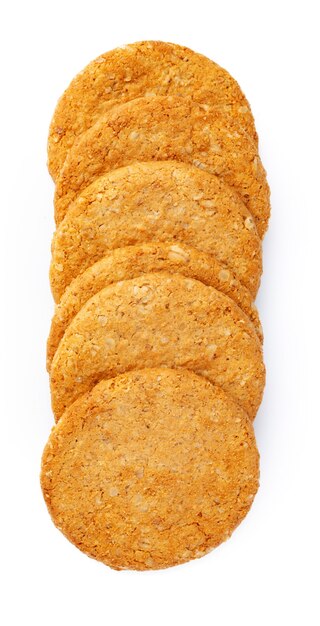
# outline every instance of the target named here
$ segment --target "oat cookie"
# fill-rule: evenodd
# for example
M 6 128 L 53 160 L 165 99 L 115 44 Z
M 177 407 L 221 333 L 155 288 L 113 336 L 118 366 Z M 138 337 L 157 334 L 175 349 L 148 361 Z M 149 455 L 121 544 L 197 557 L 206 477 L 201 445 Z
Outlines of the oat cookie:
M 52 359 L 68 325 L 88 300 L 99 291 L 112 283 L 133 278 L 141 274 L 162 271 L 181 274 L 199 280 L 205 284 L 213 287 L 231 297 L 249 317 L 254 324 L 257 333 L 262 341 L 262 331 L 257 310 L 252 303 L 252 296 L 226 267 L 222 265 L 212 256 L 180 243 L 150 243 L 116 249 L 75 278 L 66 290 L 55 309 L 47 345 L 47 368 L 49 372 Z
M 52 431 L 43 455 L 41 480 L 44 497 L 54 523 L 77 547 L 88 555 L 116 569 L 159 569 L 179 564 L 204 555 L 228 538 L 248 512 L 258 488 L 259 474 L 259 458 L 252 426 L 245 412 L 220 389 L 199 376 L 185 370 L 155 369 L 130 372 L 110 380 L 104 380 L 72 405 Z
M 253 118 L 247 101 L 236 82 L 227 71 L 205 57 L 181 46 L 157 41 L 145 41 L 118 48 L 100 56 L 92 62 L 79 74 L 74 78 L 58 103 L 51 123 L 48 142 L 48 165 L 51 175 L 56 179 L 65 159 L 67 153 L 78 136 L 94 124 L 100 116 L 116 105 L 147 94 L 192 96 L 195 101 L 221 106 L 228 110 L 242 125 L 247 132 L 257 141 Z
M 57 302 L 73 278 L 107 253 L 110 249 L 150 241 L 181 241 L 205 252 L 214 254 L 218 260 L 227 265 L 255 297 L 259 285 L 262 269 L 261 242 L 251 215 L 235 193 L 219 177 L 213 176 L 191 165 L 170 161 L 138 163 L 103 175 L 81 193 L 58 228 L 53 240 L 50 276 L 52 292 Z
M 220 386 L 238 402 L 253 420 L 261 400 L 264 384 L 264 369 L 261 344 L 252 323 L 239 307 L 226 295 L 196 280 L 177 274 L 163 273 L 142 274 L 139 278 L 119 282 L 103 289 L 90 299 L 73 320 L 66 331 L 53 358 L 51 369 L 52 407 L 57 420 L 74 400 L 104 378 L 109 378 L 126 371 L 148 367 L 181 367 L 196 371 Z
M 61 222 L 71 204 L 83 189 L 97 177 L 111 170 L 139 161 L 175 160 L 192 164 L 210 173 L 219 175 L 223 181 L 231 185 L 240 196 L 256 220 L 257 228 L 260 235 L 266 230 L 270 207 L 269 198 L 269 191 L 264 170 L 255 144 L 245 132 L 238 126 L 233 118 L 222 110 L 207 104 L 198 105 L 190 98 L 182 98 L 177 96 L 159 97 L 140 98 L 121 105 L 99 118 L 95 125 L 83 134 L 69 152 L 58 179 L 55 194 L 55 215 L 57 223 Z

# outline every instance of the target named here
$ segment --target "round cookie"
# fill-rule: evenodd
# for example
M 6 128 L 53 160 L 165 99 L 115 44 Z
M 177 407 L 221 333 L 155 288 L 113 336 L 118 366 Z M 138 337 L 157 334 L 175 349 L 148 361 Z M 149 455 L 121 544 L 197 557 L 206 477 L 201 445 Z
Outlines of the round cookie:
M 153 161 L 174 160 L 192 164 L 212 174 L 218 175 L 238 193 L 255 219 L 259 234 L 263 235 L 266 229 L 270 211 L 269 190 L 265 173 L 255 144 L 239 126 L 233 118 L 222 110 L 207 104 L 199 105 L 191 99 L 171 96 L 165 97 L 153 97 L 139 98 L 119 106 L 99 118 L 95 125 L 83 134 L 70 150 L 57 181 L 55 196 L 55 215 L 57 223 L 61 222 L 71 204 L 80 192 L 96 178 L 106 172 L 139 161 Z
M 228 538 L 249 511 L 259 484 L 259 457 L 252 426 L 244 411 L 219 388 L 191 372 L 162 369 L 129 372 L 110 380 L 104 380 L 72 405 L 52 431 L 43 454 L 41 480 L 44 497 L 54 524 L 84 553 L 116 569 L 159 569 L 179 564 L 204 555 Z
M 79 396 L 90 389 L 103 378 L 107 379 L 129 370 L 160 366 L 189 369 L 201 374 L 220 386 L 238 402 L 253 420 L 261 401 L 265 376 L 261 345 L 252 323 L 239 307 L 228 296 L 196 280 L 177 274 L 162 273 L 143 274 L 136 278 L 119 282 L 103 289 L 88 301 L 69 325 L 51 363 L 51 386 L 52 408 L 57 420 L 66 408 Z
M 232 298 L 248 316 L 254 324 L 258 336 L 262 341 L 262 331 L 257 310 L 252 303 L 252 296 L 225 266 L 221 265 L 213 256 L 198 251 L 181 243 L 150 243 L 116 249 L 75 278 L 66 290 L 55 309 L 47 345 L 47 368 L 50 372 L 52 359 L 68 325 L 86 302 L 99 291 L 112 283 L 133 278 L 141 274 L 162 271 L 181 274 L 199 280 L 205 284 L 215 288 Z
M 50 273 L 51 286 L 54 297 L 57 302 L 69 283 L 81 272 L 103 256 L 111 249 L 149 241 L 181 241 L 207 253 L 214 254 L 217 259 L 228 266 L 255 297 L 259 285 L 262 267 L 261 242 L 251 215 L 239 198 L 220 178 L 209 174 L 191 165 L 169 161 L 136 163 L 101 176 L 82 192 L 70 209 L 54 235 Z
M 52 177 L 56 179 L 67 154 L 77 137 L 94 124 L 100 116 L 116 105 L 152 93 L 159 95 L 173 95 L 192 96 L 194 100 L 224 107 L 235 117 L 239 119 L 246 131 L 257 141 L 253 118 L 247 101 L 236 82 L 227 71 L 205 57 L 181 46 L 157 41 L 144 41 L 118 48 L 103 54 L 92 62 L 79 74 L 75 77 L 58 102 L 50 127 L 48 142 L 48 166 Z

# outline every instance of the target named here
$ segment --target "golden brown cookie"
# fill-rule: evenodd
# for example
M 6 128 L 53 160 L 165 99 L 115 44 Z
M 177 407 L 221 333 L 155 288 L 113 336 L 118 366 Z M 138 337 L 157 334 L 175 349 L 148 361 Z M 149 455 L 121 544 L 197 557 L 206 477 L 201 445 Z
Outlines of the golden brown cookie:
M 55 309 L 47 345 L 47 368 L 50 372 L 52 359 L 68 325 L 88 300 L 99 291 L 112 283 L 138 276 L 145 273 L 165 271 L 171 273 L 179 273 L 187 277 L 194 278 L 221 291 L 233 299 L 248 316 L 254 324 L 258 336 L 262 340 L 262 330 L 257 310 L 252 303 L 252 296 L 225 266 L 221 265 L 213 256 L 201 252 L 182 243 L 148 243 L 116 249 L 75 278 L 66 290 Z
M 148 94 L 192 96 L 194 100 L 224 107 L 239 121 L 256 142 L 256 133 L 249 105 L 235 80 L 222 68 L 202 55 L 196 53 L 185 47 L 158 41 L 144 41 L 118 48 L 100 56 L 92 62 L 79 74 L 74 78 L 58 103 L 51 123 L 48 142 L 48 168 L 55 180 L 63 164 L 67 153 L 78 136 L 94 124 L 100 116 L 116 105 Z
M 57 527 L 84 553 L 116 569 L 159 569 L 179 564 L 204 555 L 228 538 L 248 512 L 258 488 L 259 474 L 259 458 L 252 426 L 244 411 L 220 389 L 199 376 L 185 370 L 156 369 L 130 372 L 110 380 L 104 380 L 72 405 L 52 431 L 43 455 L 41 480 L 44 497 L 53 520 Z
M 261 401 L 265 376 L 261 345 L 252 323 L 239 307 L 228 296 L 196 280 L 177 274 L 168 274 L 163 272 L 142 275 L 136 278 L 116 283 L 100 291 L 87 302 L 70 324 L 63 337 L 52 361 L 51 377 L 52 407 L 57 420 L 74 400 L 104 378 L 109 378 L 129 370 L 160 366 L 190 369 L 202 374 L 221 387 L 235 399 L 253 419 Z
M 111 170 L 140 161 L 175 160 L 192 164 L 212 174 L 219 175 L 223 181 L 231 185 L 240 196 L 255 219 L 259 234 L 263 235 L 266 229 L 270 211 L 269 190 L 265 173 L 258 154 L 256 145 L 239 126 L 233 117 L 221 110 L 206 104 L 198 105 L 192 99 L 171 96 L 165 97 L 153 97 L 139 98 L 119 106 L 100 117 L 93 127 L 81 135 L 79 139 L 70 150 L 57 181 L 55 196 L 55 215 L 57 223 L 61 222 L 71 204 L 83 189 L 99 176 Z
M 261 242 L 251 215 L 236 194 L 216 176 L 212 176 L 192 165 L 170 161 L 139 163 L 104 174 L 82 192 L 70 209 L 55 233 L 52 249 L 52 262 L 50 272 L 51 287 L 55 300 L 59 300 L 67 285 L 81 272 L 114 248 L 150 241 L 181 241 L 207 253 L 214 254 L 218 260 L 227 265 L 255 297 L 259 285 L 262 269 Z

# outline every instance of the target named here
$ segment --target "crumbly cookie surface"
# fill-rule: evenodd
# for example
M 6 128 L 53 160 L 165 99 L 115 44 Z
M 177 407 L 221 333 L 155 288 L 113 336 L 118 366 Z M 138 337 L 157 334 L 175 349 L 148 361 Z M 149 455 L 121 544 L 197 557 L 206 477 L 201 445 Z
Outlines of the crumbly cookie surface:
M 208 104 L 199 105 L 190 98 L 156 96 L 137 99 L 119 106 L 99 118 L 95 125 L 83 134 L 69 152 L 57 182 L 55 196 L 55 214 L 57 223 L 61 222 L 71 204 L 80 192 L 97 177 L 109 171 L 138 161 L 173 160 L 189 163 L 212 174 L 219 175 L 223 181 L 231 185 L 240 196 L 255 219 L 259 234 L 263 235 L 266 229 L 270 210 L 269 191 L 265 173 L 255 144 L 230 115 Z
M 258 487 L 259 473 L 259 458 L 252 426 L 244 411 L 219 388 L 190 372 L 164 369 L 153 369 L 131 372 L 100 383 L 89 393 L 78 399 L 66 412 L 52 431 L 43 455 L 41 480 L 44 497 L 54 523 L 81 551 L 116 569 L 157 569 L 179 564 L 204 555 L 227 539 L 249 510 Z
M 239 307 L 229 297 L 198 281 L 181 275 L 161 273 L 143 274 L 137 278 L 116 283 L 100 291 L 87 302 L 68 327 L 53 358 L 51 369 L 51 386 L 52 406 L 56 419 L 60 418 L 65 409 L 79 396 L 90 389 L 103 378 L 109 378 L 129 370 L 158 366 L 190 369 L 201 374 L 220 386 L 234 398 L 253 419 L 261 401 L 265 376 L 261 345 L 252 323 Z
M 133 278 L 141 274 L 161 271 L 179 273 L 186 277 L 194 278 L 207 285 L 211 286 L 232 298 L 251 320 L 260 339 L 263 339 L 261 326 L 257 310 L 253 304 L 251 294 L 235 277 L 229 269 L 219 263 L 213 256 L 201 252 L 182 243 L 150 243 L 116 249 L 75 278 L 66 290 L 55 309 L 47 345 L 47 368 L 50 372 L 52 359 L 67 327 L 75 316 L 89 299 L 102 289 L 115 282 Z
M 224 107 L 234 117 L 238 119 L 252 138 L 257 141 L 256 133 L 250 107 L 239 86 L 227 71 L 205 57 L 181 46 L 157 41 L 145 41 L 118 48 L 100 56 L 92 62 L 79 74 L 75 77 L 58 102 L 50 127 L 48 142 L 48 168 L 55 180 L 63 164 L 67 153 L 79 136 L 96 122 L 99 117 L 117 104 L 152 93 L 159 95 L 177 94 L 183 96 L 192 96 L 194 100 Z
M 218 260 L 227 265 L 255 297 L 259 285 L 262 268 L 261 242 L 251 215 L 239 198 L 219 177 L 213 176 L 191 165 L 170 161 L 137 163 L 114 171 L 100 177 L 81 193 L 59 226 L 53 239 L 50 275 L 51 286 L 54 297 L 58 302 L 67 285 L 81 272 L 114 248 L 151 241 L 181 241 L 207 253 L 215 255 Z

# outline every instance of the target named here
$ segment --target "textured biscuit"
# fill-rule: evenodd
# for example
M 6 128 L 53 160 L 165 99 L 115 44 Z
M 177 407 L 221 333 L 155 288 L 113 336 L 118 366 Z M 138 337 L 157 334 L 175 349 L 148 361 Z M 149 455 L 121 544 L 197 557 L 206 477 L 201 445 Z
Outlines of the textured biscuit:
M 159 569 L 179 564 L 204 555 L 228 538 L 248 512 L 258 488 L 259 474 L 259 458 L 252 426 L 244 411 L 219 388 L 190 372 L 161 369 L 135 371 L 100 383 L 89 393 L 78 399 L 65 413 L 52 432 L 43 454 L 41 480 L 44 497 L 54 523 L 77 547 L 88 555 L 116 569 Z
M 70 150 L 57 181 L 55 196 L 55 215 L 57 223 L 61 222 L 71 204 L 80 192 L 97 177 L 106 172 L 139 161 L 175 160 L 192 164 L 212 174 L 217 174 L 237 191 L 256 221 L 258 232 L 262 236 L 266 229 L 270 211 L 269 190 L 265 173 L 255 144 L 230 115 L 221 110 L 206 104 L 198 105 L 192 99 L 175 96 L 161 97 L 143 97 L 121 105 L 99 118 L 95 125 L 83 134 Z
M 141 274 L 162 271 L 181 274 L 198 280 L 223 292 L 234 300 L 253 322 L 257 333 L 262 341 L 262 331 L 257 310 L 252 303 L 252 296 L 225 266 L 221 265 L 213 256 L 198 251 L 183 244 L 161 243 L 150 243 L 116 249 L 107 256 L 98 261 L 72 281 L 56 307 L 47 344 L 47 367 L 49 372 L 51 366 L 51 362 L 60 341 L 66 329 L 72 320 L 86 302 L 99 291 L 112 283 L 133 278 Z
M 137 278 L 116 283 L 100 291 L 88 301 L 72 321 L 60 343 L 52 362 L 51 377 L 52 408 L 57 419 L 76 398 L 93 387 L 98 382 L 129 370 L 160 366 L 190 369 L 205 376 L 220 386 L 254 418 L 262 397 L 265 376 L 261 345 L 252 323 L 239 307 L 228 296 L 196 280 L 177 274 L 163 273 L 143 274 Z
M 247 101 L 235 80 L 222 68 L 205 57 L 181 46 L 155 41 L 148 41 L 133 44 L 107 52 L 93 61 L 78 75 L 74 78 L 58 103 L 51 123 L 48 142 L 48 168 L 55 180 L 65 160 L 67 152 L 72 146 L 76 138 L 95 123 L 100 116 L 114 106 L 123 102 L 152 93 L 159 95 L 173 95 L 192 96 L 194 100 L 224 107 L 235 117 L 239 119 L 244 128 L 256 141 L 256 135 L 253 118 Z
M 50 274 L 51 286 L 55 301 L 59 300 L 67 285 L 81 272 L 114 248 L 150 241 L 181 241 L 205 252 L 214 254 L 218 260 L 227 265 L 255 297 L 259 285 L 262 268 L 261 242 L 251 215 L 235 193 L 217 177 L 209 174 L 191 165 L 170 161 L 139 163 L 113 171 L 99 178 L 81 193 L 56 231 L 53 241 Z

